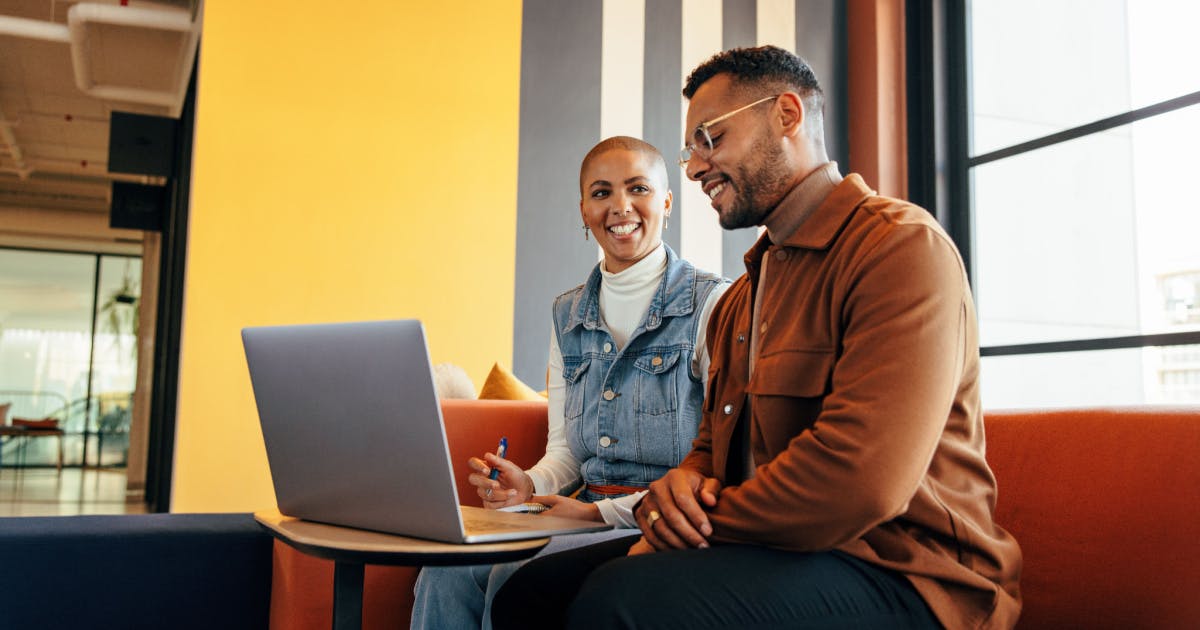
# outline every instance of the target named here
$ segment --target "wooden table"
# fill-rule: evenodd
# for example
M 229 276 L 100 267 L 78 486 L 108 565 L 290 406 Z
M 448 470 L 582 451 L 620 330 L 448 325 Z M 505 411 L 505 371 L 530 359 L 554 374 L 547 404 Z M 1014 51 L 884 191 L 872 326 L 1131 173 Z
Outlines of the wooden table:
M 255 520 L 278 539 L 305 554 L 335 561 L 334 585 L 333 628 L 337 630 L 361 629 L 364 564 L 413 566 L 491 564 L 530 558 L 549 542 L 549 537 L 497 543 L 455 544 L 401 536 L 306 521 L 283 515 L 276 510 L 255 513 Z

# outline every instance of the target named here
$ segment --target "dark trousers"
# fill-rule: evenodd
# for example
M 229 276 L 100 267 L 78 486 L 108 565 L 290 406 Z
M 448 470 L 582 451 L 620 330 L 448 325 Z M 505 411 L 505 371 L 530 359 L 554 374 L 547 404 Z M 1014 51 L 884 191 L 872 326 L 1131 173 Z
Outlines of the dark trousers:
M 682 550 L 630 557 L 623 555 L 635 540 L 635 535 L 535 559 L 516 572 L 499 591 L 492 606 L 492 621 L 497 630 L 543 627 L 595 628 L 767 629 L 777 628 L 941 628 L 932 613 L 906 578 L 839 552 L 797 553 L 744 545 L 721 545 L 706 549 Z

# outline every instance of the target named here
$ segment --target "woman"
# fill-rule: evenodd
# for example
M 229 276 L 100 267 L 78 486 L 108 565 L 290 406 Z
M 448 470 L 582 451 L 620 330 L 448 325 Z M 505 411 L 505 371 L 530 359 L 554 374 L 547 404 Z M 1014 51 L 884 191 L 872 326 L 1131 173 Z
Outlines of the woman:
M 554 299 L 550 356 L 547 454 L 528 472 L 492 453 L 468 461 L 474 473 L 469 477 L 486 507 L 498 508 L 530 501 L 550 506 L 546 514 L 604 521 L 618 528 L 607 532 L 556 537 L 539 555 L 636 532 L 632 509 L 648 485 L 682 460 L 697 432 L 708 365 L 704 338 L 708 317 L 727 282 L 678 258 L 661 240 L 673 206 L 665 162 L 656 148 L 636 138 L 618 136 L 601 141 L 584 158 L 579 172 L 584 239 L 593 236 L 605 255 L 584 284 Z M 490 598 L 519 564 L 473 567 L 433 567 L 422 570 L 415 589 L 412 628 L 489 627 Z M 560 495 L 581 487 L 574 498 Z M 489 479 L 493 468 L 500 471 L 496 479 Z

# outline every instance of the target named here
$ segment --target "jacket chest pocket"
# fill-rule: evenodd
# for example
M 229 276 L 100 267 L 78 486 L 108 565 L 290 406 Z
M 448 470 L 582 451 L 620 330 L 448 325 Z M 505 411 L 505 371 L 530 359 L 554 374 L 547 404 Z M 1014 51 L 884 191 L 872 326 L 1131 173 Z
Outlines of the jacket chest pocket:
M 636 406 L 638 413 L 646 415 L 655 415 L 674 414 L 678 407 L 678 372 L 676 368 L 679 363 L 681 351 L 675 350 L 667 352 L 645 354 L 637 358 L 634 364 L 636 377 Z
M 797 398 L 821 398 L 830 392 L 835 355 L 832 351 L 812 349 L 782 351 L 763 356 L 756 361 L 753 375 L 748 383 L 747 392 L 759 396 L 779 396 Z
M 584 406 L 584 395 L 586 388 L 586 374 L 590 365 L 590 360 L 583 358 L 570 358 L 564 357 L 563 375 L 565 383 L 564 418 L 569 419 L 575 419 L 582 415 Z
M 746 390 L 754 398 L 756 416 L 774 418 L 770 431 L 763 431 L 764 446 L 769 453 L 781 452 L 793 437 L 811 428 L 822 411 L 825 398 L 831 391 L 835 354 L 831 351 L 809 350 L 779 352 L 759 359 Z

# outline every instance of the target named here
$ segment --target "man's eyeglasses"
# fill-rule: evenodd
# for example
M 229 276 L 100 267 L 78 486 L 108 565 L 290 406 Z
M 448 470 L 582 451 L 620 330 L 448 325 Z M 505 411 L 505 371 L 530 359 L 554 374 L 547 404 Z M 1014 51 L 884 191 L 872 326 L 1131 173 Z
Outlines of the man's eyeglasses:
M 764 98 L 702 123 L 697 126 L 692 135 L 691 141 L 681 149 L 679 162 L 680 166 L 685 166 L 694 155 L 706 160 L 710 157 L 714 148 L 712 139 L 709 133 L 709 128 L 742 112 L 762 103 L 774 100 L 780 95 L 776 94 Z

